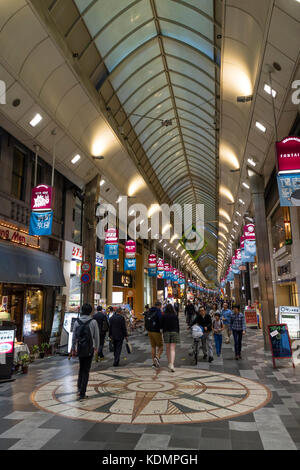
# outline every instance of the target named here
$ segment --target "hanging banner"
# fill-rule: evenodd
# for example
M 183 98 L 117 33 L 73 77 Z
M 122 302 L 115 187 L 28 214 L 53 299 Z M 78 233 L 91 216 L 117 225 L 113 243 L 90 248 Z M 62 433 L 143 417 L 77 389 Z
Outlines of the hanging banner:
M 170 280 L 172 276 L 170 275 L 172 274 L 171 271 L 171 266 L 167 263 L 165 263 L 164 266 L 164 278 L 168 280 Z
M 244 249 L 244 254 L 245 256 L 249 256 L 253 258 L 255 255 L 256 257 L 256 240 L 245 240 Z
M 300 169 L 298 174 L 283 174 L 277 176 L 278 189 L 280 200 L 280 207 L 291 207 L 300 206 Z
M 148 276 L 151 277 L 156 277 L 157 275 L 157 269 L 155 268 L 148 268 Z
M 157 278 L 162 279 L 164 278 L 164 260 L 160 258 L 157 261 Z
M 136 259 L 130 259 L 125 258 L 124 261 L 124 271 L 136 271 Z
M 148 258 L 148 267 L 151 268 L 156 268 L 157 266 L 157 258 L 155 254 L 150 254 Z
M 45 211 L 51 211 L 52 207 L 52 196 L 53 194 L 52 187 L 45 185 L 40 185 L 32 189 L 31 206 L 31 210 L 40 212 Z
M 255 225 L 253 224 L 249 224 L 244 226 L 244 240 L 254 240 L 256 239 L 255 232 Z
M 244 242 L 245 238 L 243 234 L 240 238 L 240 248 L 243 249 L 244 247 Z
M 127 240 L 125 244 L 125 257 L 128 259 L 134 259 L 136 256 L 136 242 L 132 240 Z
M 287 173 L 300 173 L 300 137 L 291 136 L 285 138 L 280 142 L 276 143 L 277 158 L 278 166 L 278 174 Z
M 48 236 L 52 234 L 53 212 L 53 211 L 49 212 L 41 212 L 43 213 L 36 212 L 32 212 L 31 215 L 30 220 L 29 235 L 42 236 Z
M 249 263 L 253 263 L 255 261 L 254 256 L 250 255 L 246 255 L 245 252 L 244 248 L 242 251 L 241 249 L 241 258 L 242 264 Z
M 119 250 L 118 237 L 118 233 L 117 229 L 113 228 L 112 228 L 105 231 L 105 251 L 104 256 L 106 260 L 110 260 L 119 259 Z

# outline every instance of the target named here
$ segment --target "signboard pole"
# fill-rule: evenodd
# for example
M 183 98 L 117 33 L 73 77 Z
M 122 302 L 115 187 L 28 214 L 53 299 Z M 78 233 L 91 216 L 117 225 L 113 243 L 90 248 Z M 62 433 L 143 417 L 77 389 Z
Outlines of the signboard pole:
M 38 160 L 39 146 L 37 145 L 35 145 L 35 165 L 34 182 L 34 187 L 38 186 L 37 185 L 37 174 Z

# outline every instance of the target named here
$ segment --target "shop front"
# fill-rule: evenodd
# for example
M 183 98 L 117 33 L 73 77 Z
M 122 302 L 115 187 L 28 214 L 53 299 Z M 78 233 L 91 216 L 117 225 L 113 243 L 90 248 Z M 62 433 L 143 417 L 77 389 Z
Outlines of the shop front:
M 50 333 L 53 320 L 56 298 L 59 288 L 64 286 L 65 282 L 60 260 L 53 256 L 39 250 L 39 239 L 35 237 L 29 237 L 24 231 L 19 234 L 15 233 L 13 241 L 0 241 L 0 322 L 11 322 L 15 325 L 17 341 L 22 341 L 30 346 L 49 340 Z
M 82 247 L 76 244 L 67 241 L 65 242 L 64 259 L 64 273 L 66 281 L 66 288 L 63 290 L 66 297 L 66 305 L 65 307 L 67 312 L 77 312 L 80 310 L 81 296 L 81 274 L 82 252 Z M 104 259 L 104 255 L 96 252 L 95 273 L 95 293 L 94 306 L 96 307 L 99 305 L 105 306 L 106 302 L 105 293 L 105 285 L 106 263 Z
M 112 302 L 113 306 L 122 305 L 129 305 L 131 311 L 135 311 L 135 306 L 136 290 L 133 286 L 133 279 L 131 275 L 126 273 L 114 271 L 113 276 L 113 283 Z

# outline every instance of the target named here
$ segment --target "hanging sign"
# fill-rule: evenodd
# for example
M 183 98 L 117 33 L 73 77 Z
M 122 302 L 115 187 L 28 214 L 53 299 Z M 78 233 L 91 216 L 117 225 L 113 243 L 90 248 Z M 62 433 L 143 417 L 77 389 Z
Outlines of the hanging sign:
M 164 260 L 160 258 L 157 261 L 157 276 L 159 279 L 163 279 L 164 277 Z
M 136 271 L 136 261 L 135 257 L 134 259 L 129 258 L 125 258 L 124 261 L 124 271 Z
M 36 212 L 32 212 L 31 215 L 30 220 L 29 235 L 42 236 L 48 236 L 52 234 L 53 213 L 52 211 L 50 212 L 41 212 L 43 213 Z
M 53 195 L 52 187 L 45 185 L 40 185 L 32 189 L 31 206 L 31 210 L 40 212 L 43 211 L 51 211 L 52 207 L 52 193 Z
M 157 266 L 157 259 L 155 254 L 150 254 L 148 258 L 148 267 L 151 268 L 156 268 Z
M 277 158 L 278 166 L 278 174 L 287 173 L 300 173 L 300 137 L 289 136 L 291 137 L 284 138 L 281 142 L 276 143 Z
M 112 228 L 105 231 L 105 259 L 108 260 L 119 259 L 119 250 L 118 237 L 118 233 L 117 229 L 113 228 Z
M 300 206 L 300 169 L 298 174 L 282 174 L 277 176 L 278 189 L 280 200 L 280 207 L 289 207 Z
M 247 256 L 252 257 L 256 256 L 256 241 L 255 239 L 253 240 L 245 240 L 244 249 L 244 255 Z
M 244 240 L 254 240 L 256 239 L 255 232 L 255 225 L 253 224 L 249 224 L 244 226 Z
M 240 238 L 240 248 L 243 249 L 244 247 L 244 242 L 245 238 L 243 234 Z
M 132 259 L 136 257 L 136 242 L 132 240 L 127 240 L 125 246 L 125 257 L 128 259 Z

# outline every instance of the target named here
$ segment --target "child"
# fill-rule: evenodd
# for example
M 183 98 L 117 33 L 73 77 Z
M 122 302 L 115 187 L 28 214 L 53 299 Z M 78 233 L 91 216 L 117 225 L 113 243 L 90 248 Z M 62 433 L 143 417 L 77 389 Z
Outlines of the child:
M 215 315 L 215 319 L 213 321 L 213 329 L 215 342 L 216 352 L 218 357 L 220 357 L 222 344 L 222 338 L 223 340 L 222 334 L 224 327 L 222 320 L 220 320 L 220 313 L 216 311 Z

